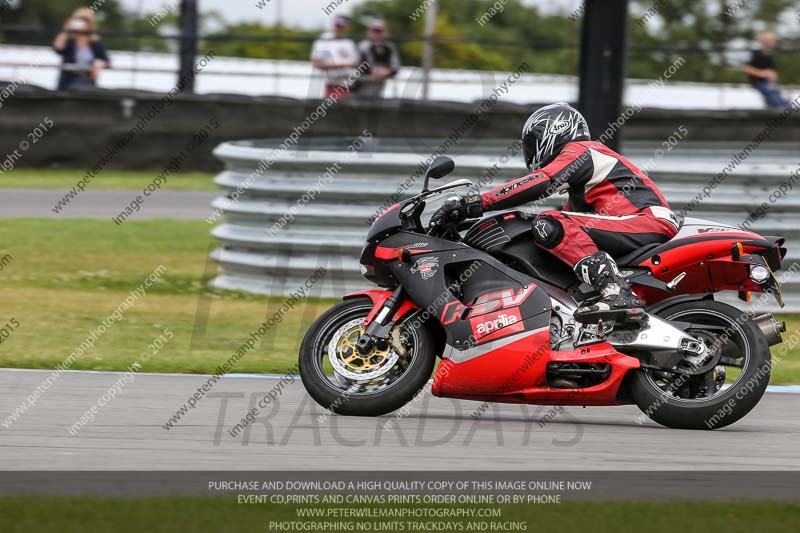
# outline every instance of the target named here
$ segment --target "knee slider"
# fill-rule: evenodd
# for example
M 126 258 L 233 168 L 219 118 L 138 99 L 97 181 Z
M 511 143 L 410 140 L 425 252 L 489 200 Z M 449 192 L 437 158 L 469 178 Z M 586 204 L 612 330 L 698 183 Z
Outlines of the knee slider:
M 564 229 L 560 222 L 555 218 L 549 215 L 540 215 L 535 218 L 533 222 L 533 233 L 535 242 L 540 245 L 546 248 L 551 249 L 558 245 L 563 240 L 564 234 Z

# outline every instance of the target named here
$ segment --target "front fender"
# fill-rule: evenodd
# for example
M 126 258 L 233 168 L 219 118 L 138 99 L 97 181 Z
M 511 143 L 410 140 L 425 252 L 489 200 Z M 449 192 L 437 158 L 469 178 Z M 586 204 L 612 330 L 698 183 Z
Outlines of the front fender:
M 392 296 L 392 291 L 375 289 L 370 290 L 358 291 L 343 296 L 343 300 L 351 299 L 363 296 L 369 297 L 373 304 L 373 308 L 363 322 L 363 326 L 368 326 L 383 306 L 387 299 Z M 413 311 L 419 309 L 419 306 L 406 297 L 392 318 L 392 322 L 397 322 Z

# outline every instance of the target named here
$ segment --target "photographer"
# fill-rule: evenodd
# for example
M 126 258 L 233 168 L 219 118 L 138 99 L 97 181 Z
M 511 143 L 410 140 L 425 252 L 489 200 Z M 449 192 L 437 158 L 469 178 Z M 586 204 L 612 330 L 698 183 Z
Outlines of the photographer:
M 94 13 L 88 8 L 78 8 L 65 23 L 63 29 L 54 39 L 53 48 L 62 58 L 62 67 L 57 90 L 67 90 L 95 85 L 101 69 L 110 67 L 110 61 L 106 50 L 97 33 Z

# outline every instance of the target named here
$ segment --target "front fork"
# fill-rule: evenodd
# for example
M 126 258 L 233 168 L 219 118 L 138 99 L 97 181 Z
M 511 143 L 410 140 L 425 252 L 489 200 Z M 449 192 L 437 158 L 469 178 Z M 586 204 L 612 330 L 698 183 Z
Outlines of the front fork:
M 364 334 L 360 336 L 356 343 L 356 349 L 362 355 L 368 355 L 376 346 L 383 348 L 388 342 L 393 324 L 393 318 L 400 307 L 404 299 L 402 286 L 398 286 L 393 292 L 391 296 L 387 298 L 382 307 L 368 325 Z

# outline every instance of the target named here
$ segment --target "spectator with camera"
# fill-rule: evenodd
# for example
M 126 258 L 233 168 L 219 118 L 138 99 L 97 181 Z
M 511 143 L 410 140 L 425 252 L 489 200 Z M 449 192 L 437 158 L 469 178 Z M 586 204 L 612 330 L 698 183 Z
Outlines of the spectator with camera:
M 65 23 L 62 30 L 53 41 L 53 48 L 62 58 L 62 65 L 57 90 L 70 90 L 78 88 L 95 86 L 101 70 L 110 67 L 110 61 L 106 48 L 102 43 L 96 29 L 95 15 L 91 9 L 85 7 L 77 9 Z

